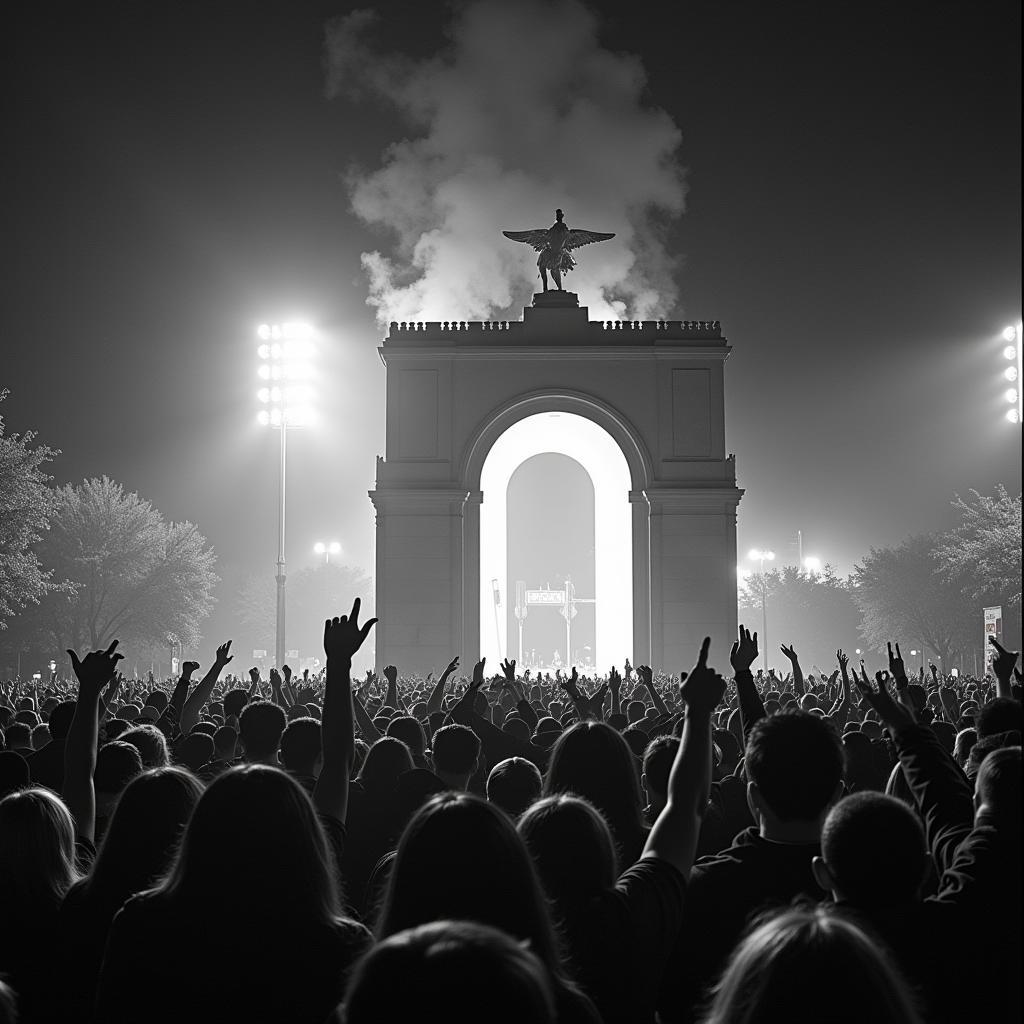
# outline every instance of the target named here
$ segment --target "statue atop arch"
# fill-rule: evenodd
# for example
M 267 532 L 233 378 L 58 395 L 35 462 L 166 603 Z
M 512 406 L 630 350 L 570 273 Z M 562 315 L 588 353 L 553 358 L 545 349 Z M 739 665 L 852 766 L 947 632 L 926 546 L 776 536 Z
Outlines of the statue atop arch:
M 564 222 L 563 211 L 559 208 L 556 212 L 556 221 L 550 228 L 521 231 L 502 231 L 503 235 L 511 240 L 530 244 L 539 254 L 537 262 L 545 293 L 549 290 L 547 274 L 550 270 L 557 291 L 562 291 L 562 274 L 570 272 L 577 265 L 570 251 L 590 243 L 608 240 L 614 237 L 614 233 L 604 233 L 581 229 L 570 229 Z

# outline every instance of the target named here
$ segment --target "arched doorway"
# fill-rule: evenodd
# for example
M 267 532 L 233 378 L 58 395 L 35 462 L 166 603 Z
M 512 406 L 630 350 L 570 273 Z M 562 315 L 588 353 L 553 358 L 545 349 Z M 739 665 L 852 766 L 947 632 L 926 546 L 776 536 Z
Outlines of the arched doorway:
M 514 656 L 515 645 L 509 645 L 507 636 L 496 637 L 493 624 L 495 601 L 492 583 L 495 579 L 503 611 L 514 597 L 515 580 L 507 579 L 508 551 L 507 490 L 514 471 L 526 460 L 541 453 L 559 453 L 575 460 L 588 472 L 594 487 L 594 516 L 595 638 L 594 661 L 600 672 L 634 655 L 633 628 L 634 601 L 630 470 L 621 449 L 609 433 L 588 418 L 574 413 L 551 411 L 531 414 L 510 424 L 491 445 L 480 472 L 479 608 L 480 652 L 494 666 L 504 656 Z

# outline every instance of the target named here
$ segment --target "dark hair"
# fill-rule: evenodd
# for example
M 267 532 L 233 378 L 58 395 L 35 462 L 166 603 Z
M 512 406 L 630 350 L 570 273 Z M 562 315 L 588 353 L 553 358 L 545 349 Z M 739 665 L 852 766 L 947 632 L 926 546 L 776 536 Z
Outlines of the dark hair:
M 539 770 L 533 762 L 519 757 L 512 757 L 499 762 L 490 772 L 486 781 L 486 791 L 487 799 L 498 806 L 512 818 L 516 818 L 539 797 L 542 787 L 542 778 Z
M 407 715 L 402 715 L 391 719 L 386 730 L 386 735 L 400 740 L 406 745 L 415 761 L 422 758 L 426 744 L 426 738 L 421 725 L 417 719 Z
M 600 810 L 612 831 L 623 864 L 630 863 L 639 856 L 646 833 L 642 817 L 643 805 L 635 758 L 625 740 L 615 730 L 601 722 L 586 721 L 577 723 L 560 736 L 554 746 L 545 779 L 543 792 L 545 796 L 570 793 L 586 798 Z
M 954 758 L 961 767 L 965 767 L 969 759 L 972 749 L 977 742 L 978 738 L 976 729 L 972 727 L 962 729 L 957 733 L 954 744 L 953 751 Z
M 59 702 L 52 710 L 48 719 L 51 737 L 55 740 L 61 740 L 66 738 L 78 702 L 71 700 Z
M 130 782 L 143 771 L 143 763 L 138 747 L 133 744 L 117 740 L 105 744 L 99 749 L 94 776 L 96 791 L 108 794 L 121 793 Z
M 534 860 L 547 895 L 555 904 L 564 920 L 572 921 L 575 916 L 571 911 L 614 887 L 618 872 L 618 864 L 613 837 L 601 813 L 589 802 L 573 795 L 563 795 L 545 798 L 533 804 L 520 818 L 517 828 Z
M 162 713 L 166 708 L 169 702 L 169 698 L 165 692 L 158 689 L 154 689 L 149 692 L 146 698 L 146 704 L 156 709 Z
M 436 769 L 452 775 L 467 775 L 473 772 L 477 764 L 481 748 L 481 742 L 472 729 L 460 724 L 451 724 L 440 729 L 434 734 L 431 750 L 433 764 Z
M 976 787 L 981 804 L 998 820 L 1011 819 L 1020 814 L 1021 786 L 1021 746 L 1006 746 L 993 751 L 984 758 L 977 774 Z
M 556 1024 L 555 1002 L 548 972 L 534 953 L 498 929 L 467 921 L 437 921 L 394 934 L 371 949 L 354 970 L 346 996 L 345 1024 L 375 1024 L 380 1021 L 411 1021 L 423 1016 L 424 992 L 443 992 L 443 1018 L 446 1024 L 478 1024 L 485 1006 L 488 1024 Z
M 1022 730 L 1022 709 L 1021 702 L 1008 697 L 999 697 L 984 705 L 978 714 L 976 721 L 977 734 L 979 739 L 984 739 L 988 737 L 1006 732 Z
M 393 792 L 399 777 L 403 772 L 411 770 L 414 766 L 409 749 L 402 741 L 396 738 L 385 736 L 377 740 L 370 748 L 363 762 L 358 778 L 362 786 L 369 792 Z
M 887 779 L 886 772 L 880 768 L 875 748 L 867 735 L 858 729 L 845 732 L 842 738 L 844 753 L 844 781 L 847 792 L 875 791 L 880 792 L 884 791 Z
M 305 716 L 290 721 L 281 737 L 280 746 L 280 757 L 285 768 L 294 773 L 309 776 L 313 774 L 316 761 L 322 752 L 321 724 L 311 717 Z
M 30 786 L 30 774 L 27 760 L 17 751 L 0 750 L 0 799 L 12 792 Z
M 165 736 L 155 725 L 136 725 L 122 733 L 119 740 L 137 747 L 142 758 L 143 765 L 147 768 L 165 767 L 170 764 L 170 759 Z
M 193 810 L 171 869 L 154 894 L 158 899 L 213 920 L 265 920 L 331 924 L 341 915 L 335 862 L 317 813 L 305 791 L 283 771 L 266 765 L 248 765 L 228 769 L 210 783 Z
M 774 716 L 760 719 L 754 724 L 747 741 L 745 766 L 748 777 L 757 787 L 766 804 L 781 821 L 810 821 L 818 818 L 826 809 L 843 777 L 844 763 L 843 748 L 839 737 L 829 723 L 807 712 L 787 709 Z
M 109 741 L 117 740 L 122 734 L 130 728 L 130 723 L 123 719 L 117 718 L 110 718 L 102 725 L 102 736 Z
M 212 738 L 216 732 L 218 727 L 216 723 L 212 721 L 203 720 L 196 723 L 190 731 L 189 735 L 202 734 L 208 735 Z
M 276 754 L 286 723 L 285 712 L 277 705 L 267 701 L 256 701 L 247 705 L 242 712 L 239 722 L 239 737 L 244 747 L 247 758 L 254 760 L 269 758 Z
M 217 730 L 213 737 L 215 752 L 215 756 L 220 758 L 228 754 L 232 759 L 235 755 L 238 737 L 237 731 L 232 726 L 221 726 Z
M 845 917 L 822 907 L 795 907 L 762 918 L 736 948 L 722 977 L 716 986 L 712 1004 L 703 1024 L 774 1024 L 779 1021 L 800 1024 L 822 1021 L 824 1007 L 829 1024 L 916 1024 L 920 1021 L 909 986 L 878 948 L 878 943 Z
M 957 733 L 957 731 L 951 723 L 944 721 L 933 721 L 929 726 L 944 749 L 948 753 L 952 753 L 954 749 Z
M 877 792 L 859 792 L 841 800 L 830 810 L 823 827 L 821 841 L 822 856 L 843 897 L 859 907 L 901 905 L 917 898 L 927 870 L 928 850 L 923 828 L 916 814 L 900 800 Z
M 653 792 L 662 798 L 666 797 L 669 778 L 680 742 L 676 737 L 663 735 L 649 742 L 643 756 L 643 771 L 648 792 Z
M 626 743 L 634 757 L 638 760 L 642 759 L 647 746 L 650 741 L 648 734 L 645 730 L 637 726 L 630 726 L 621 733 L 623 739 Z
M 502 727 L 502 731 L 515 738 L 522 744 L 526 744 L 530 742 L 531 736 L 530 729 L 526 721 L 516 715 L 508 715 L 505 720 Z
M 206 764 L 213 760 L 215 749 L 213 738 L 205 733 L 193 731 L 178 744 L 174 751 L 174 761 L 184 766 L 192 772 L 197 772 Z
M 191 773 L 180 767 L 165 767 L 144 772 L 130 782 L 119 799 L 90 874 L 82 886 L 87 899 L 99 901 L 108 909 L 111 917 L 129 897 L 152 886 L 168 869 L 185 826 L 203 791 L 203 786 Z
M 225 718 L 229 716 L 240 717 L 243 710 L 249 702 L 249 695 L 247 690 L 239 688 L 235 688 L 228 691 L 224 696 L 222 701 Z
M 517 940 L 528 940 L 534 952 L 551 972 L 561 972 L 561 958 L 547 904 L 531 857 L 508 817 L 500 809 L 468 793 L 446 793 L 437 795 L 416 812 L 402 834 L 392 866 L 377 927 L 377 936 L 382 939 L 409 928 L 447 917 L 472 920 L 501 929 Z

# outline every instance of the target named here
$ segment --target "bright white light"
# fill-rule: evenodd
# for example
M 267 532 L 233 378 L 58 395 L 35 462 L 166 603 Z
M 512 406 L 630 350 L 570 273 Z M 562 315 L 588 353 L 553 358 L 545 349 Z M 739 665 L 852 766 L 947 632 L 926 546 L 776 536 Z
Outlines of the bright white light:
M 313 423 L 313 416 L 312 412 L 309 408 L 298 406 L 287 407 L 284 412 L 285 421 L 290 427 L 309 426 Z
M 861 649 L 857 648 L 855 651 L 855 652 L 858 656 L 861 655 L 862 651 Z
M 821 572 L 821 560 L 818 558 L 813 556 L 809 556 L 804 559 L 804 568 L 811 574 L 815 574 Z
M 277 409 L 273 409 L 270 413 L 270 423 L 275 426 L 279 426 L 282 421 L 282 417 L 281 410 Z
M 341 550 L 341 546 L 339 542 L 335 541 L 331 542 L 328 549 L 330 554 L 338 554 Z
M 1007 326 L 1002 332 L 1003 339 L 1007 341 L 1014 341 L 1017 336 L 1017 329 L 1012 326 Z
M 282 376 L 282 368 L 278 365 L 269 366 L 269 375 L 272 380 L 280 380 Z
M 280 339 L 282 335 L 281 329 L 279 325 L 275 324 L 270 327 L 270 337 L 274 339 Z
M 259 358 L 265 360 L 269 358 L 270 354 L 270 349 L 268 345 L 263 344 L 258 347 L 257 352 Z
M 910 653 L 912 656 L 916 656 L 918 653 L 918 651 L 916 650 L 911 650 Z
M 283 324 L 281 330 L 283 337 L 296 340 L 303 340 L 311 338 L 313 334 L 313 328 L 308 324 L 300 322 L 288 322 Z
M 1018 392 L 1016 388 L 1009 388 L 1005 393 L 1005 398 L 1008 403 L 1012 404 L 1016 404 L 1018 400 Z
M 750 571 L 741 565 L 737 565 L 737 574 L 739 579 L 745 579 L 749 577 Z
M 327 550 L 326 545 L 322 542 L 317 542 L 314 546 L 315 553 L 319 555 L 323 555 Z
M 277 360 L 281 358 L 283 354 L 283 350 L 280 344 L 275 343 L 270 346 L 270 352 L 271 358 Z
M 595 598 L 596 640 L 593 659 L 601 673 L 633 653 L 632 534 L 632 510 L 628 500 L 631 482 L 626 458 L 612 436 L 592 421 L 576 414 L 562 413 L 556 424 L 545 412 L 526 417 L 511 426 L 493 443 L 481 470 L 481 489 L 484 495 L 480 520 L 480 654 L 496 664 L 501 656 L 516 657 L 515 644 L 506 642 L 506 624 L 499 619 L 501 654 L 494 632 L 494 599 L 490 580 L 497 579 L 501 595 L 509 595 L 507 564 L 507 490 L 512 474 L 525 460 L 542 453 L 564 454 L 578 462 L 589 474 L 594 486 L 595 593 L 577 595 Z
M 270 389 L 263 387 L 265 388 L 260 388 L 257 394 L 259 401 L 263 403 L 268 403 L 270 400 Z
M 276 403 L 280 402 L 282 397 L 282 390 L 278 387 L 272 387 L 269 392 L 270 400 Z
M 1010 422 L 1014 424 L 1020 422 L 1020 415 L 1016 409 L 1009 409 L 1006 414 L 1006 419 Z
M 271 336 L 271 329 L 269 325 L 265 324 L 261 324 L 257 330 L 258 337 L 262 340 L 268 340 Z
M 1005 379 L 1012 382 L 1017 380 L 1018 372 L 1016 367 L 1009 367 L 1004 370 L 1004 375 Z
M 763 560 L 768 561 L 774 560 L 775 556 L 775 553 L 769 550 L 752 549 L 748 554 L 748 557 L 753 560 L 759 561 Z
M 271 374 L 271 367 L 265 363 L 258 368 L 258 374 L 260 378 L 266 380 L 270 378 Z
M 270 422 L 270 416 L 269 412 L 265 410 L 261 410 L 258 414 L 257 418 L 260 425 L 267 426 Z
M 1003 351 L 1004 358 L 1008 360 L 1012 360 L 1016 358 L 1016 348 L 1012 345 L 1006 347 Z

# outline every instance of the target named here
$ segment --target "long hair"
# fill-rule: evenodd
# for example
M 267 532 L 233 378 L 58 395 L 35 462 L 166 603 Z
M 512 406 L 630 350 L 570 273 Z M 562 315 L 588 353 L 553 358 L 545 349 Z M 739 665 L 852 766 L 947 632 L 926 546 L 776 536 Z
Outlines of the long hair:
M 131 896 L 154 885 L 168 870 L 185 827 L 203 791 L 203 784 L 189 772 L 179 767 L 163 767 L 144 772 L 130 782 L 119 799 L 90 875 L 83 884 L 83 893 L 87 899 L 100 901 L 116 908 Z
M 496 927 L 518 940 L 528 940 L 533 951 L 553 974 L 561 973 L 562 962 L 552 921 L 531 857 L 509 818 L 500 809 L 468 793 L 442 793 L 432 799 L 415 814 L 400 837 L 377 926 L 379 939 L 440 919 L 464 919 Z
M 73 819 L 67 807 L 55 794 L 44 788 L 31 788 L 14 792 L 0 800 L 0 912 L 5 922 L 4 927 L 15 927 L 19 917 L 56 911 L 67 891 L 79 878 L 75 862 L 75 836 Z
M 877 940 L 866 935 L 858 926 L 835 912 L 822 907 L 794 907 L 763 918 L 737 947 L 714 992 L 713 1002 L 703 1024 L 773 1024 L 778 1021 L 807 1024 L 827 1018 L 831 1024 L 917 1024 L 920 1020 L 909 988 L 880 950 Z
M 394 737 L 384 736 L 377 740 L 368 750 L 359 773 L 358 780 L 368 793 L 392 792 L 397 784 L 398 777 L 404 772 L 411 770 L 415 767 L 410 750 L 404 742 Z
M 195 807 L 170 870 L 153 895 L 170 907 L 213 913 L 215 920 L 289 920 L 330 925 L 342 915 L 334 859 L 313 805 L 303 789 L 284 772 L 270 766 L 248 765 L 230 769 L 216 778 L 203 793 Z
M 643 803 L 635 759 L 627 743 L 617 731 L 604 723 L 584 721 L 577 723 L 561 735 L 554 746 L 544 782 L 543 795 L 547 797 L 563 793 L 570 793 L 585 798 L 601 812 L 611 829 L 624 865 L 640 855 L 646 830 L 643 820 Z

